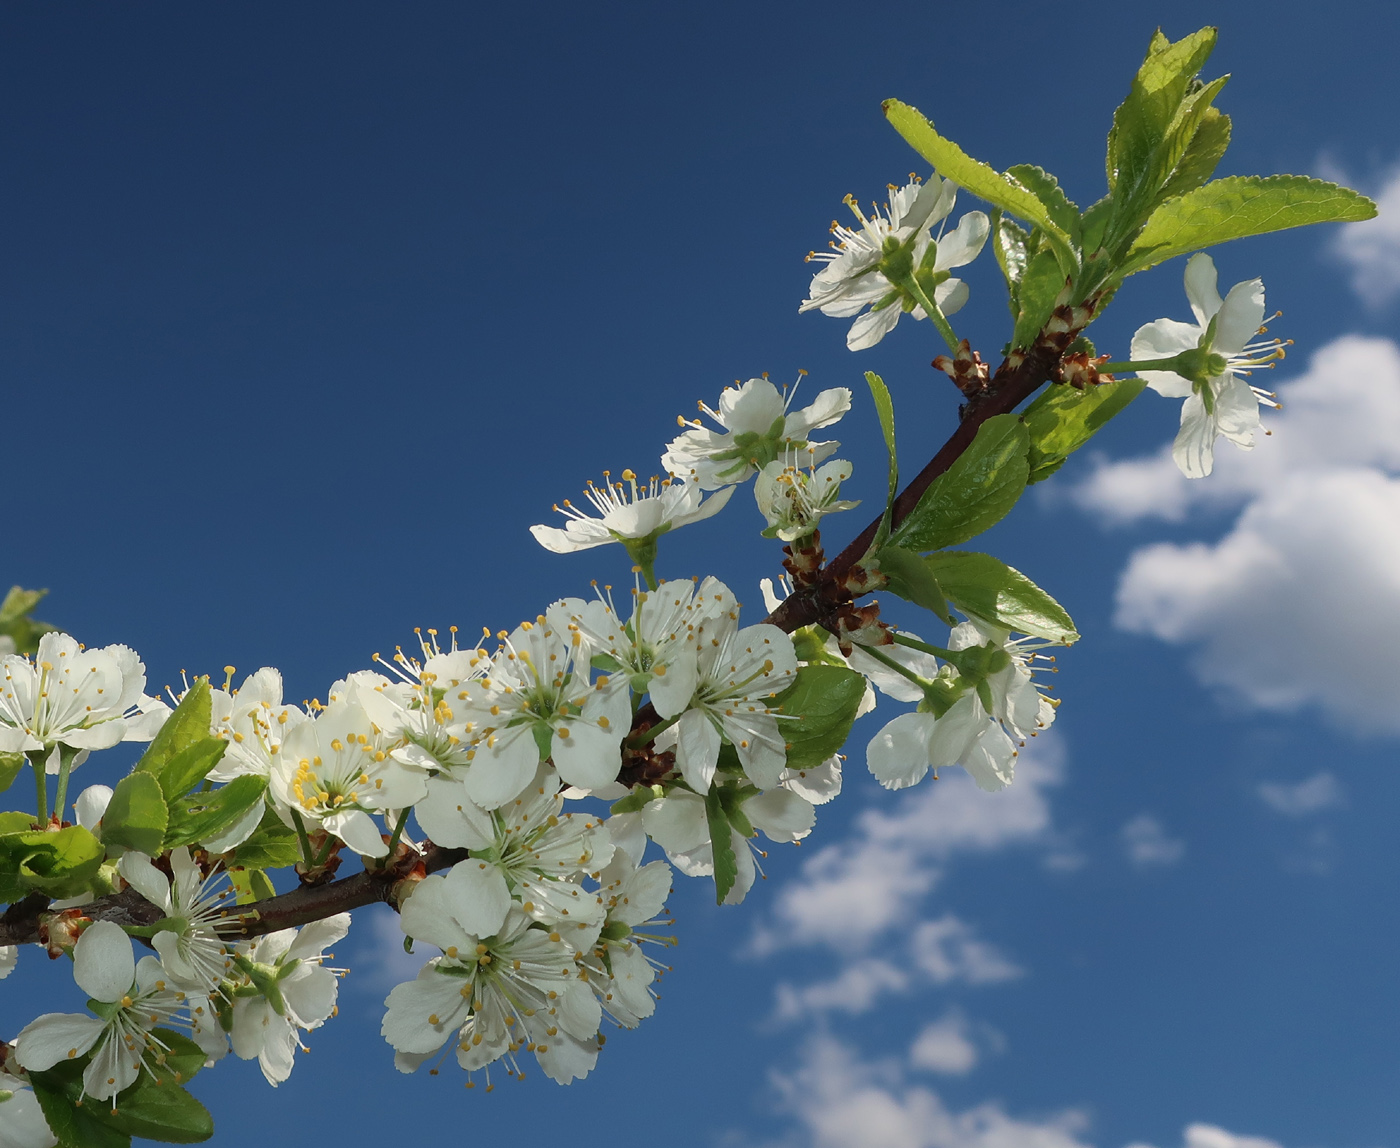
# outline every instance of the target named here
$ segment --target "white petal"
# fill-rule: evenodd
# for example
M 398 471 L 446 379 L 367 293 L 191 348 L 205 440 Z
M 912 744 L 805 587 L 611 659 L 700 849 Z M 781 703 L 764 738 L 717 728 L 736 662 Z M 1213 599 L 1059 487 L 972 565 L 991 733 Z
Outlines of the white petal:
M 83 790 L 74 803 L 75 818 L 78 824 L 91 831 L 95 830 L 113 796 L 113 790 L 105 785 L 93 785 Z
M 956 278 L 951 278 L 936 286 L 934 294 L 934 301 L 946 317 L 958 312 L 967 303 L 970 293 L 968 286 L 963 280 Z
M 787 843 L 805 838 L 811 831 L 815 823 L 815 810 L 811 803 L 787 789 L 774 789 L 748 799 L 743 805 L 743 811 L 755 828 L 761 830 L 770 840 Z
M 977 257 L 985 243 L 990 230 L 989 216 L 980 211 L 973 211 L 962 216 L 956 228 L 939 239 L 935 265 L 936 270 L 945 270 L 966 265 Z
M 694 709 L 684 713 L 677 723 L 676 762 L 687 784 L 699 793 L 708 792 L 716 770 L 721 746 L 721 734 L 703 710 Z
M 104 1030 L 104 1023 L 95 1017 L 83 1014 L 50 1013 L 39 1017 L 23 1029 L 16 1040 L 17 1057 L 21 1066 L 28 1070 L 44 1071 L 63 1060 L 85 1054 Z
M 422 831 L 437 845 L 453 848 L 484 849 L 491 845 L 494 838 L 490 814 L 475 804 L 469 797 L 464 783 L 444 776 L 429 779 L 427 796 L 415 806 L 415 816 Z
M 928 741 L 935 723 L 931 714 L 909 713 L 895 718 L 871 739 L 867 747 L 867 764 L 871 772 L 884 788 L 899 789 L 914 785 L 921 780 L 929 770 Z
M 322 955 L 329 946 L 335 944 L 348 935 L 351 924 L 350 913 L 340 913 L 306 925 L 299 930 L 295 939 L 286 950 L 283 961 L 291 961 Z
M 1205 253 L 1197 253 L 1187 260 L 1184 275 L 1185 290 L 1194 315 L 1200 328 L 1204 329 L 1221 308 L 1222 302 L 1217 287 L 1218 273 L 1211 257 Z
M 513 902 L 503 874 L 496 865 L 474 858 L 458 863 L 447 875 L 444 890 L 444 903 L 454 918 L 467 932 L 480 936 L 493 936 L 499 931 Z
M 354 851 L 362 856 L 381 857 L 387 855 L 388 847 L 382 836 L 379 826 L 371 816 L 362 810 L 354 809 L 328 814 L 322 818 L 322 825 L 330 833 L 339 838 Z
M 129 851 L 119 859 L 117 867 L 120 875 L 148 901 L 168 915 L 172 913 L 171 881 L 166 875 L 156 868 L 149 857 L 136 851 Z
M 1183 351 L 1196 348 L 1203 333 L 1200 327 L 1164 318 L 1139 328 L 1130 344 L 1131 359 L 1135 361 L 1148 361 L 1174 357 Z M 1138 375 L 1157 393 L 1170 398 L 1186 398 L 1194 390 L 1190 381 L 1170 371 L 1138 371 Z
M 643 809 L 643 819 L 647 834 L 669 853 L 684 853 L 709 842 L 709 832 L 704 799 L 695 794 L 676 789 L 660 800 L 651 802 Z
M 84 931 L 74 948 L 74 980 L 90 998 L 109 1003 L 121 1000 L 131 987 L 135 978 L 135 959 L 131 941 L 121 927 L 110 921 L 96 921 Z
M 878 310 L 868 311 L 856 318 L 847 334 L 847 345 L 849 350 L 856 351 L 867 349 L 876 345 L 895 327 L 902 312 L 897 300 L 887 306 Z
M 1181 472 L 1188 478 L 1200 478 L 1209 475 L 1213 468 L 1213 448 L 1217 430 L 1214 419 L 1206 413 L 1203 401 L 1199 395 L 1193 394 L 1183 404 L 1180 427 L 1172 448 L 1173 458 Z
M 31 1089 L 23 1088 L 15 1091 L 0 1107 L 0 1143 L 7 1148 L 52 1148 L 58 1143 L 47 1123 L 37 1098 Z
M 1236 284 L 1229 292 L 1219 311 L 1213 349 L 1224 355 L 1238 354 L 1258 333 L 1264 319 L 1265 305 L 1265 292 L 1262 280 L 1258 278 Z

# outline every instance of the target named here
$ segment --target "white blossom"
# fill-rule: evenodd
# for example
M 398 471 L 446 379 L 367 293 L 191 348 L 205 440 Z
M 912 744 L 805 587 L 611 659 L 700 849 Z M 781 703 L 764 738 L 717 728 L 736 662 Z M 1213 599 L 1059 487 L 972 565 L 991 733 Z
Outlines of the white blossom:
M 483 677 L 461 683 L 447 694 L 455 713 L 459 704 L 472 745 L 467 755 L 470 764 L 462 784 L 466 797 L 484 809 L 496 808 L 515 797 L 531 782 L 541 761 L 549 757 L 564 782 L 589 790 L 615 780 L 620 763 L 620 742 L 630 728 L 631 706 L 626 677 L 602 675 L 591 681 L 583 636 L 568 618 L 568 610 L 559 607 L 506 635 Z
M 85 649 L 67 634 L 52 632 L 42 635 L 34 660 L 13 653 L 0 658 L 0 752 L 32 752 L 63 745 L 72 750 L 106 749 L 122 741 L 149 741 L 158 731 L 171 710 L 161 702 L 144 694 L 145 668 L 135 651 L 123 645 L 111 645 L 101 649 Z M 58 755 L 51 756 L 47 769 L 51 773 L 58 772 Z
M 768 523 L 763 535 L 791 542 L 812 534 L 826 514 L 851 509 L 859 505 L 859 501 L 841 500 L 839 496 L 841 485 L 852 475 L 852 464 L 843 460 L 833 460 L 817 468 L 811 459 L 805 471 L 794 453 L 769 463 L 760 471 L 755 484 L 755 496 L 758 507 Z
M 1245 379 L 1254 368 L 1269 366 L 1283 357 L 1283 345 L 1277 340 L 1250 341 L 1264 333 L 1264 286 L 1259 278 L 1236 284 L 1222 301 L 1217 289 L 1217 271 L 1210 256 L 1199 252 L 1187 261 L 1184 285 L 1196 322 L 1192 324 L 1164 318 L 1139 328 L 1131 343 L 1132 359 L 1142 361 L 1175 357 L 1184 352 L 1200 351 L 1200 367 L 1206 376 L 1194 381 L 1172 371 L 1146 370 L 1138 372 L 1150 387 L 1166 397 L 1184 399 L 1180 428 L 1173 446 L 1173 457 L 1182 473 L 1191 479 L 1211 474 L 1215 439 L 1222 435 L 1243 449 L 1252 449 L 1261 404 L 1276 406 L 1271 393 L 1250 385 Z
M 346 701 L 334 701 L 313 719 L 301 723 L 288 734 L 275 761 L 269 784 L 275 807 L 286 824 L 293 825 L 292 812 L 298 813 L 308 827 L 316 826 L 341 839 L 354 851 L 366 856 L 385 856 L 388 848 L 371 814 L 413 806 L 426 792 L 426 774 L 389 756 L 395 742 L 384 735 L 360 706 Z
M 586 1075 L 596 1062 L 601 1007 L 580 974 L 575 953 L 558 932 L 539 927 L 519 905 L 510 905 L 503 925 L 493 936 L 474 933 L 466 925 L 477 909 L 449 877 L 429 876 L 417 884 L 402 909 L 401 925 L 408 936 L 440 948 L 444 955 L 429 960 L 415 980 L 398 985 L 389 993 L 381 1033 L 396 1051 L 395 1064 L 402 1071 L 411 1072 L 452 1040 L 459 1064 L 470 1073 L 503 1059 L 510 1073 L 523 1075 L 516 1056 L 522 1048 L 532 1052 L 545 1073 L 561 1084 Z
M 37 1098 L 31 1089 L 13 1076 L 4 1073 L 0 1078 L 0 1148 L 54 1148 L 58 1140 L 49 1128 Z
M 289 1077 L 297 1047 L 302 1047 L 298 1031 L 316 1029 L 336 1012 L 339 978 L 345 970 L 325 967 L 326 948 L 348 935 L 351 914 L 341 913 L 296 929 L 276 931 L 240 946 L 240 964 L 258 975 L 248 977 L 244 984 L 268 990 L 252 994 L 234 993 L 232 1005 L 232 1026 L 229 1034 L 235 1055 L 244 1060 L 257 1059 L 265 1078 L 274 1087 Z
M 598 894 L 581 887 L 580 878 L 598 873 L 612 860 L 613 845 L 600 819 L 581 812 L 564 812 L 558 777 L 552 768 L 541 764 L 531 784 L 520 794 L 455 837 L 438 830 L 432 815 L 425 822 L 422 803 L 419 807 L 419 821 L 437 844 L 470 848 L 472 857 L 455 865 L 447 880 L 459 896 L 459 923 L 477 935 L 493 935 L 501 928 L 512 905 L 523 901 L 523 910 L 537 920 L 555 925 L 575 948 L 587 947 L 604 917 L 604 905 Z
M 150 1030 L 182 1011 L 187 995 L 168 987 L 161 961 L 151 955 L 135 961 L 131 942 L 120 926 L 108 921 L 96 921 L 86 929 L 73 949 L 75 982 L 88 996 L 103 1006 L 103 1018 L 82 1014 L 47 1013 L 29 1024 L 16 1039 L 17 1062 L 28 1071 L 40 1071 L 93 1050 L 93 1057 L 83 1073 L 84 1094 L 108 1101 L 136 1081 L 147 1057 L 155 1058 L 165 1047 Z
M 264 667 L 246 678 L 237 690 L 211 689 L 211 733 L 226 740 L 228 744 L 224 755 L 209 773 L 209 780 L 226 783 L 241 775 L 270 776 L 287 734 L 309 718 L 301 708 L 283 704 L 283 685 L 280 672 L 276 668 Z
M 935 240 L 931 230 L 951 213 L 957 192 L 953 184 L 933 174 L 925 184 L 913 177 L 905 187 L 892 187 L 884 213 L 878 208 L 867 218 L 849 195 L 845 201 L 860 222 L 856 229 L 832 223 L 831 251 L 810 253 L 807 258 L 827 264 L 814 276 L 800 311 L 818 309 L 830 317 L 857 317 L 846 337 L 851 351 L 871 348 L 895 327 L 901 314 L 908 310 L 917 320 L 926 317 L 922 306 L 886 276 L 882 261 L 895 250 L 902 249 L 910 263 L 934 281 L 933 302 L 946 317 L 960 309 L 969 297 L 966 283 L 948 276 L 949 270 L 969 263 L 980 253 L 990 229 L 988 217 L 978 210 L 965 214 L 951 233 Z
M 531 533 L 542 546 L 555 553 L 570 553 L 613 542 L 644 544 L 675 528 L 707 519 L 720 511 L 732 495 L 732 489 L 721 490 L 702 501 L 702 489 L 697 483 L 653 477 L 649 484 L 640 484 L 631 469 L 623 471 L 622 482 L 613 483 L 605 470 L 603 485 L 587 484 L 586 495 L 599 516 L 595 517 L 577 509 L 568 499 L 553 508 L 570 519 L 563 529 L 544 525 L 531 526 Z
M 17 966 L 18 958 L 18 946 L 0 946 L 0 980 L 7 978 Z
M 808 452 L 814 463 L 821 463 L 839 448 L 838 441 L 810 442 L 811 431 L 834 424 L 851 409 L 851 391 L 844 387 L 821 390 L 813 403 L 792 413 L 790 409 L 798 388 L 796 383 L 782 394 L 766 377 L 750 379 L 737 387 L 726 387 L 715 410 L 700 402 L 698 409 L 724 429 L 715 432 L 696 420 L 677 419 L 686 430 L 671 442 L 661 460 L 668 473 L 690 480 L 706 491 L 744 482 L 765 465 L 794 451 Z
M 660 919 L 673 878 L 667 863 L 657 860 L 639 868 L 625 852 L 619 851 L 601 877 L 601 894 L 606 904 L 606 919 L 595 946 L 581 958 L 590 984 L 604 1012 L 622 1027 L 634 1028 L 654 1012 L 656 997 L 651 986 L 664 967 L 643 949 L 646 944 L 658 946 L 674 944 L 674 938 L 645 930 L 674 922 Z
M 797 662 L 791 638 L 779 628 L 765 623 L 739 629 L 737 604 L 707 620 L 700 634 L 697 685 L 691 702 L 674 725 L 656 737 L 658 749 L 675 748 L 677 766 L 687 782 L 696 792 L 707 792 L 716 772 L 722 741 L 730 741 L 746 774 L 761 787 L 777 786 L 786 758 L 786 743 L 781 732 L 778 711 L 770 706 L 771 699 L 790 685 L 796 674 Z M 734 600 L 722 583 L 715 583 L 715 593 L 724 595 L 728 604 Z
M 209 993 L 234 966 L 227 936 L 239 930 L 240 922 L 223 907 L 231 893 L 225 872 L 217 870 L 207 878 L 184 846 L 169 851 L 169 862 L 173 876 L 168 878 L 143 854 L 129 850 L 117 864 L 122 877 L 148 900 L 164 912 L 168 927 L 156 933 L 151 940 L 171 981 L 186 991 Z

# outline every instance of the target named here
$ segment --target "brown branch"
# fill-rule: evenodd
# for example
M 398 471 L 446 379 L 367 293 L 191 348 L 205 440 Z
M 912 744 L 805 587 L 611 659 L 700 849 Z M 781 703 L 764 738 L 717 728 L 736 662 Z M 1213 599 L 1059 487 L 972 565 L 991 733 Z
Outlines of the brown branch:
M 398 882 L 450 867 L 468 856 L 466 850 L 438 848 L 429 844 L 422 853 L 406 848 L 395 862 L 383 869 L 363 871 L 337 881 L 318 885 L 303 885 L 286 893 L 242 907 L 243 927 L 238 936 L 249 938 L 301 925 L 378 902 L 392 903 Z M 77 913 L 93 920 L 108 920 L 127 926 L 151 926 L 165 914 L 130 888 L 81 907 Z M 47 897 L 32 896 L 9 907 L 0 918 L 0 946 L 45 942 L 44 919 L 49 914 Z
M 926 491 L 971 445 L 982 423 L 994 416 L 1010 412 L 1043 384 L 1055 378 L 1062 349 L 1078 332 L 1078 328 L 1043 337 L 1029 353 L 1017 353 L 1004 361 L 980 393 L 969 397 L 958 427 L 923 469 L 895 499 L 891 524 L 896 527 L 910 515 Z M 765 620 L 789 633 L 807 625 L 820 624 L 866 590 L 863 577 L 851 578 L 877 536 L 883 515 L 874 520 L 806 586 L 800 586 Z

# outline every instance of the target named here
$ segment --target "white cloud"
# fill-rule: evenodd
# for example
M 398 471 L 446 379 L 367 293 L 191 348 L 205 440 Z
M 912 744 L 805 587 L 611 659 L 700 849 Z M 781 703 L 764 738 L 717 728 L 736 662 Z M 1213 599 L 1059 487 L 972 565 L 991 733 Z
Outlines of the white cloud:
M 912 929 L 906 960 L 897 965 L 889 959 L 865 957 L 854 960 L 832 978 L 798 987 L 782 981 L 776 991 L 775 1020 L 788 1021 L 836 1011 L 856 1015 L 870 1011 L 886 996 L 905 994 L 930 983 L 942 986 L 954 983 L 981 985 L 997 983 L 1018 977 L 1024 972 L 991 943 L 980 938 L 974 928 L 949 913 L 936 920 L 924 921 Z
M 951 1012 L 943 1018 L 924 1027 L 914 1041 L 909 1052 L 910 1062 L 914 1067 L 945 1075 L 965 1075 L 975 1067 L 979 1059 L 979 1050 L 970 1038 L 968 1021 L 960 1013 Z
M 1119 583 L 1116 622 L 1123 629 L 1198 648 L 1194 666 L 1200 679 L 1265 710 L 1287 711 L 1314 704 L 1342 723 L 1367 732 L 1400 733 L 1400 707 L 1394 707 L 1392 651 L 1400 637 L 1400 430 L 1400 348 L 1388 340 L 1345 337 L 1318 350 L 1305 374 L 1279 388 L 1285 411 L 1270 421 L 1275 432 L 1249 454 L 1225 447 L 1210 478 L 1193 482 L 1180 477 L 1167 454 L 1100 465 L 1072 495 L 1080 505 L 1115 523 L 1151 517 L 1182 520 L 1194 506 L 1243 506 L 1234 526 L 1216 543 L 1159 543 L 1135 551 Z
M 1258 786 L 1258 794 L 1264 802 L 1277 812 L 1292 817 L 1300 817 L 1342 804 L 1345 799 L 1341 785 L 1331 773 L 1321 772 L 1308 779 L 1295 783 L 1265 782 Z
M 1061 780 L 1060 758 L 1052 743 L 1043 738 L 1019 758 L 1016 783 L 995 795 L 983 792 L 960 770 L 946 770 L 942 777 L 901 795 L 895 813 L 868 810 L 858 818 L 851 838 L 822 847 L 806 860 L 798 876 L 784 883 L 773 900 L 772 921 L 758 930 L 753 947 L 761 955 L 789 945 L 827 944 L 841 952 L 862 951 L 890 926 L 912 923 L 914 905 L 933 888 L 941 874 L 939 864 L 958 852 L 982 852 L 1049 839 L 1050 808 L 1044 790 Z
M 934 1091 L 905 1082 L 903 1065 L 893 1059 L 871 1063 L 861 1062 L 850 1048 L 827 1036 L 816 1037 L 806 1046 L 802 1065 L 791 1073 L 774 1073 L 773 1079 L 787 1109 L 809 1134 L 813 1148 L 932 1148 L 1088 1148 L 1076 1135 L 1088 1124 L 1083 1114 L 1072 1109 L 1040 1119 L 1020 1119 L 1008 1115 L 999 1104 L 985 1103 L 961 1112 L 951 1111 Z
M 974 929 L 949 913 L 938 920 L 924 922 L 914 931 L 911 946 L 916 964 L 937 984 L 961 981 L 971 984 L 989 984 L 1020 977 L 1023 971 L 1008 959 L 993 945 L 978 938 Z
M 1129 860 L 1138 868 L 1161 867 L 1177 863 L 1182 857 L 1185 847 L 1182 841 L 1170 837 L 1160 823 L 1154 817 L 1144 814 L 1136 817 L 1125 824 L 1120 831 L 1120 837 Z
M 1368 221 L 1345 224 L 1338 230 L 1332 245 L 1332 252 L 1351 268 L 1352 288 L 1362 300 L 1376 308 L 1392 300 L 1400 291 L 1400 170 L 1393 174 L 1375 197 L 1379 211 L 1378 216 Z
M 1200 1123 L 1194 1123 L 1186 1127 L 1183 1134 L 1183 1148 L 1282 1148 L 1278 1142 L 1266 1138 L 1234 1134 L 1217 1126 Z M 1147 1145 L 1134 1144 L 1128 1148 L 1151 1148 Z
M 872 958 L 863 958 L 849 965 L 834 978 L 799 987 L 786 983 L 778 984 L 776 1016 L 781 1020 L 791 1020 L 817 1013 L 839 1011 L 855 1014 L 867 1012 L 885 995 L 906 992 L 910 986 L 910 974 L 886 961 Z

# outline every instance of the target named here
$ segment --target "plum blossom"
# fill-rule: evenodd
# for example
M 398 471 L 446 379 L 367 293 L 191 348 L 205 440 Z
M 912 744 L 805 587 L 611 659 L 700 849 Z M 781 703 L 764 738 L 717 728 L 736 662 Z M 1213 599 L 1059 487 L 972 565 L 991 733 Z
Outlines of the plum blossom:
M 74 978 L 80 988 L 103 1008 L 101 1016 L 47 1013 L 29 1024 L 16 1038 L 17 1062 L 28 1071 L 41 1071 L 94 1049 L 93 1057 L 83 1073 L 84 1094 L 108 1101 L 136 1081 L 147 1057 L 155 1058 L 165 1047 L 150 1030 L 184 1010 L 187 995 L 168 986 L 160 960 L 148 955 L 136 963 L 130 940 L 120 926 L 108 921 L 97 921 L 86 929 L 74 947 Z
M 344 700 L 332 702 L 313 719 L 300 724 L 287 735 L 272 771 L 269 790 L 275 807 L 286 824 L 294 824 L 293 811 L 309 826 L 321 827 L 364 856 L 385 856 L 388 847 L 371 815 L 412 805 L 426 794 L 426 774 L 389 756 L 395 742 L 384 735 L 360 706 Z
M 765 377 L 752 378 L 737 387 L 726 387 L 715 410 L 701 402 L 698 409 L 724 429 L 714 432 L 698 420 L 677 419 L 685 432 L 672 440 L 661 460 L 667 472 L 698 484 L 702 490 L 715 490 L 745 481 L 766 465 L 792 451 L 808 452 L 814 464 L 824 461 L 840 447 L 838 441 L 809 442 L 811 431 L 837 423 L 851 409 L 851 391 L 844 387 L 821 390 L 813 403 L 794 412 L 790 409 L 799 384 L 781 391 Z
M 169 862 L 173 876 L 167 878 L 146 855 L 133 851 L 125 853 L 117 864 L 122 877 L 165 914 L 165 928 L 155 934 L 151 941 L 171 981 L 186 991 L 207 993 L 214 988 L 233 967 L 231 944 L 227 938 L 241 929 L 241 921 L 222 907 L 231 890 L 221 869 L 206 877 L 184 846 L 170 850 Z
M 1270 367 L 1284 356 L 1284 344 L 1277 339 L 1250 341 L 1264 332 L 1264 284 L 1258 278 L 1236 284 L 1222 301 L 1217 289 L 1217 270 L 1210 256 L 1200 252 L 1188 260 L 1183 281 L 1196 323 L 1184 323 L 1164 318 L 1140 327 L 1131 341 L 1131 356 L 1136 361 L 1163 359 L 1188 354 L 1198 368 L 1193 379 L 1169 370 L 1142 370 L 1137 373 L 1154 390 L 1166 397 L 1184 399 L 1179 430 L 1171 451 L 1180 471 L 1190 479 L 1211 474 L 1215 439 L 1222 435 L 1242 449 L 1252 449 L 1261 405 L 1277 406 L 1271 393 L 1248 384 L 1246 378 L 1255 368 Z
M 283 685 L 280 671 L 265 666 L 247 677 L 237 690 L 211 689 L 211 733 L 229 743 L 225 753 L 208 775 L 214 782 L 228 782 L 241 775 L 270 776 L 287 734 L 309 718 L 301 708 L 283 704 Z
M 430 876 L 419 882 L 401 910 L 401 924 L 407 936 L 437 946 L 444 953 L 426 963 L 415 980 L 397 985 L 388 995 L 381 1033 L 397 1052 L 395 1062 L 400 1071 L 412 1072 L 452 1040 L 459 1064 L 470 1073 L 503 1059 L 511 1075 L 523 1075 L 516 1054 L 524 1047 L 533 1053 L 544 1072 L 562 1085 L 587 1075 L 596 1062 L 601 1006 L 580 975 L 575 952 L 557 932 L 534 927 L 533 919 L 518 904 L 509 905 L 503 925 L 493 936 L 474 933 L 468 925 L 478 911 L 474 901 L 449 877 Z
M 257 992 L 234 992 L 230 1036 L 234 1054 L 244 1060 L 257 1059 L 266 1080 L 275 1087 L 290 1076 L 296 1049 L 301 1046 L 299 1031 L 316 1029 L 335 1013 L 339 979 L 345 970 L 325 967 L 326 949 L 348 935 L 351 921 L 349 913 L 341 913 L 296 929 L 283 930 L 260 937 L 239 947 L 238 967 L 245 973 L 239 987 L 247 986 Z
M 595 946 L 582 957 L 582 965 L 604 1012 L 622 1027 L 634 1028 L 654 1012 L 656 997 L 651 986 L 664 967 L 644 950 L 643 945 L 665 946 L 675 943 L 674 937 L 643 931 L 654 927 L 674 923 L 661 917 L 673 876 L 667 863 L 657 860 L 639 868 L 627 853 L 618 850 L 611 864 L 601 873 L 601 894 L 606 904 L 606 919 Z
M 840 486 L 852 475 L 852 464 L 843 460 L 833 460 L 817 468 L 810 458 L 805 471 L 795 453 L 769 463 L 760 471 L 755 484 L 755 497 L 759 509 L 769 524 L 763 535 L 791 542 L 811 535 L 826 514 L 856 508 L 860 501 L 840 500 Z
M 50 632 L 41 636 L 34 660 L 13 653 L 0 657 L 0 752 L 45 752 L 58 744 L 77 751 L 108 748 L 122 741 L 148 741 L 156 735 L 171 709 L 145 693 L 145 668 L 136 652 L 123 645 L 111 645 L 101 649 L 86 649 L 66 633 Z M 58 773 L 59 759 L 57 753 L 51 756 L 46 771 Z
M 568 499 L 553 508 L 570 519 L 563 529 L 544 525 L 531 526 L 531 533 L 542 546 L 555 553 L 570 553 L 613 542 L 622 542 L 634 555 L 637 547 L 653 545 L 659 536 L 675 528 L 707 519 L 720 511 L 732 495 L 732 490 L 725 489 L 702 501 L 702 489 L 697 483 L 653 477 L 649 484 L 640 484 L 635 473 L 629 469 L 622 473 L 622 482 L 612 483 L 606 470 L 601 486 L 588 482 L 586 494 L 599 516 L 594 517 L 578 509 Z
M 853 351 L 871 348 L 895 327 L 901 314 L 909 311 L 918 320 L 927 316 L 919 301 L 908 292 L 907 279 L 917 277 L 925 290 L 932 286 L 932 301 L 945 316 L 957 312 L 969 297 L 966 283 L 949 275 L 951 269 L 970 263 L 980 253 L 991 227 L 987 216 L 978 210 L 965 214 L 951 233 L 935 240 L 931 230 L 951 213 L 955 202 L 956 186 L 933 173 L 926 184 L 912 176 L 904 187 L 891 186 L 888 205 L 867 218 L 850 195 L 844 201 L 860 222 L 856 229 L 832 223 L 831 251 L 809 253 L 808 260 L 827 264 L 813 277 L 807 298 L 798 309 L 803 312 L 816 309 L 829 316 L 856 319 L 847 335 L 847 347 Z

